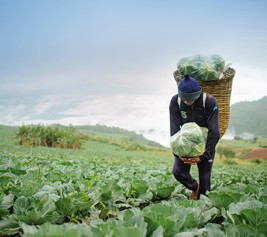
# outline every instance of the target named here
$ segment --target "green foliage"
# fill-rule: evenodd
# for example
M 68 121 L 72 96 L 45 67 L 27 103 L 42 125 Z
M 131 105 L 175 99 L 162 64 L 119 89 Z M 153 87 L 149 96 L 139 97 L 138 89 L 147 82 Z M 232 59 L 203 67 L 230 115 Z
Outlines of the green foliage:
M 45 195 L 40 198 L 35 198 L 20 196 L 13 205 L 14 213 L 20 222 L 21 221 L 27 223 L 31 225 L 40 225 L 46 223 L 44 222 L 56 223 L 59 217 L 59 215 L 56 211 L 56 207 L 53 199 L 51 199 L 49 195 Z
M 241 197 L 242 195 L 239 193 L 230 193 L 229 191 L 227 192 L 213 192 L 209 193 L 208 197 L 212 202 L 214 206 L 220 209 L 227 209 L 231 203 L 237 202 Z
M 174 191 L 175 190 L 175 186 L 173 185 L 168 185 L 167 183 L 163 182 L 159 183 L 158 183 L 156 187 L 156 196 L 161 199 L 168 199 Z
M 19 131 L 17 135 L 20 139 L 20 145 L 35 146 L 43 146 L 54 147 L 69 148 L 76 149 L 81 147 L 81 134 L 78 133 L 74 128 L 75 127 L 70 126 L 64 129 L 59 129 L 58 127 L 54 127 L 38 125 L 27 125 L 29 126 L 24 125 L 20 127 L 19 126 Z
M 235 156 L 235 151 L 232 149 L 224 146 L 218 145 L 216 149 L 216 151 L 219 155 L 221 160 L 223 156 L 227 158 L 234 158 Z
M 217 144 L 216 151 L 219 155 L 219 156 L 221 160 L 223 156 L 223 152 L 224 148 L 222 146 L 218 145 Z
M 235 153 L 232 149 L 228 148 L 224 148 L 223 151 L 223 155 L 227 158 L 234 158 L 235 157 Z
M 231 158 L 235 158 L 236 154 L 234 150 L 230 148 L 220 145 L 219 144 L 216 148 L 216 152 L 219 154 L 219 158 L 222 160 L 223 157 L 227 158 L 223 160 L 223 163 L 229 165 L 237 165 L 237 162 Z
M 214 164 L 212 179 L 212 191 L 206 196 L 201 195 L 200 201 L 192 201 L 187 199 L 188 191 L 174 179 L 171 170 L 173 159 L 170 151 L 155 147 L 147 150 L 127 150 L 118 145 L 111 142 L 94 140 L 84 140 L 83 149 L 76 150 L 68 149 L 49 149 L 45 147 L 31 147 L 15 145 L 12 139 L 15 134 L 13 130 L 6 138 L 11 140 L 1 140 L 0 163 L 0 236 L 20 236 L 24 237 L 39 236 L 63 237 L 67 236 L 132 236 L 136 237 L 159 236 L 264 236 L 266 232 L 267 186 L 267 178 L 265 167 L 261 165 L 245 167 Z M 197 177 L 197 168 L 192 166 L 192 176 Z
M 147 147 L 164 148 L 163 146 L 156 142 L 148 140 L 143 137 L 143 135 L 135 133 L 135 132 L 116 127 L 110 127 L 103 125 L 96 125 L 92 126 L 88 125 L 85 125 L 81 126 L 76 126 L 77 130 L 78 130 L 85 134 L 90 136 L 90 139 L 97 139 L 99 142 L 101 138 L 104 142 L 108 142 L 111 140 L 116 143 L 118 144 L 122 144 L 123 142 L 128 143 L 132 143 L 140 145 L 143 147 Z
M 229 165 L 235 165 L 239 164 L 235 161 L 231 159 L 227 159 L 223 160 L 223 163 Z
M 90 134 L 88 139 L 92 141 L 95 141 L 108 144 L 115 145 L 122 149 L 130 151 L 147 151 L 164 149 L 161 147 L 157 147 L 154 145 L 151 146 L 149 142 L 148 144 L 150 145 L 144 145 L 134 140 L 122 138 L 120 137 L 106 137 L 102 135 L 102 136 L 95 134 Z
M 257 164 L 258 165 L 262 163 L 263 162 L 259 159 L 254 159 L 250 162 Z

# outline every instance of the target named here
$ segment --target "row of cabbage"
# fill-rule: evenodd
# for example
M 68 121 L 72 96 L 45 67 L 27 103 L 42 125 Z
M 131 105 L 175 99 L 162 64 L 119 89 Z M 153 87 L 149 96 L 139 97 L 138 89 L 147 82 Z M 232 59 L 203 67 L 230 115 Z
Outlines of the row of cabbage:
M 92 154 L 87 157 L 71 157 L 67 156 L 51 157 L 43 155 L 22 156 L 22 154 L 2 153 L 0 157 L 0 235 L 22 236 L 155 236 L 265 236 L 267 223 L 267 175 L 263 168 L 251 169 L 226 166 L 215 166 L 213 173 L 213 191 L 206 197 L 202 196 L 198 202 L 187 200 L 188 191 L 175 181 L 171 173 L 171 163 L 161 159 L 149 160 L 130 160 L 124 163 L 113 158 L 105 158 Z

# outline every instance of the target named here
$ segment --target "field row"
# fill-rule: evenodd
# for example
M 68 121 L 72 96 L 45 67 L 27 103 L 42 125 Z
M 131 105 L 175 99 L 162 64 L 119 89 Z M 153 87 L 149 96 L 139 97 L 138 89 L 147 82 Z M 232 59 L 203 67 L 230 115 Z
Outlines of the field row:
M 78 152 L 55 149 L 34 149 L 27 153 L 25 147 L 9 153 L 1 152 L 0 157 L 0 231 L 1 235 L 47 236 L 186 236 L 217 236 L 232 236 L 228 233 L 248 233 L 252 236 L 265 236 L 267 223 L 267 176 L 264 169 L 242 168 L 223 165 L 215 166 L 213 171 L 212 186 L 213 190 L 207 197 L 203 197 L 197 202 L 187 200 L 188 191 L 174 179 L 171 173 L 172 161 L 165 158 L 156 157 L 152 160 L 153 154 L 130 153 L 123 151 L 117 151 L 116 155 L 112 155 L 112 149 L 116 150 L 116 146 L 110 146 L 97 152 L 90 149 Z M 99 145 L 95 142 L 94 149 Z M 208 233 L 216 233 L 219 235 L 212 235 Z M 192 170 L 196 176 L 196 169 Z

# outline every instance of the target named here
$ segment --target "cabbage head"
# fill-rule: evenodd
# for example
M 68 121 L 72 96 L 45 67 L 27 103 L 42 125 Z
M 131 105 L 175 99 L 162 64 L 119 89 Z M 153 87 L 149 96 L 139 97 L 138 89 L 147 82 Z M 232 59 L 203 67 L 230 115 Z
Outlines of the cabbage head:
M 202 155 L 205 151 L 208 129 L 199 126 L 195 123 L 193 122 L 189 122 L 191 123 L 187 123 L 182 126 L 180 131 L 179 131 L 171 137 L 171 148 L 173 153 L 178 156 L 183 157 L 196 157 Z
M 180 72 L 182 76 L 189 74 L 189 75 L 197 80 L 204 81 L 210 81 L 220 79 L 223 75 L 223 71 L 225 66 L 225 62 L 223 58 L 220 56 L 216 54 L 206 55 L 197 54 L 189 57 L 185 57 L 179 60 L 177 64 L 177 67 Z

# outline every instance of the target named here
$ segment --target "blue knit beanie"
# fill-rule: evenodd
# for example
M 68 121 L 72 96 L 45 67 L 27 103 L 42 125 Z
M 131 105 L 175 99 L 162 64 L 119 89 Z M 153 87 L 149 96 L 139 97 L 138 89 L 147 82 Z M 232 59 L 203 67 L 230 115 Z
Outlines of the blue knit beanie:
M 202 91 L 202 90 L 196 79 L 193 78 L 188 75 L 185 75 L 181 82 L 178 85 L 178 96 L 184 101 L 192 101 L 198 99 Z

